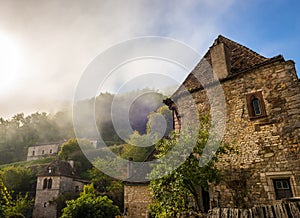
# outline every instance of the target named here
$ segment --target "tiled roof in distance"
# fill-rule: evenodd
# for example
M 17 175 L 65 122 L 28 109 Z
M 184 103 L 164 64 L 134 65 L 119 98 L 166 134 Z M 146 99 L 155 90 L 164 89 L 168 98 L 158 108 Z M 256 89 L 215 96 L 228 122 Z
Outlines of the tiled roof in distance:
M 71 166 L 69 162 L 57 159 L 49 164 L 49 165 L 43 168 L 38 174 L 38 176 L 61 176 L 76 177 L 77 179 L 78 175 L 76 173 L 75 169 Z M 51 168 L 51 173 L 49 173 L 49 168 Z

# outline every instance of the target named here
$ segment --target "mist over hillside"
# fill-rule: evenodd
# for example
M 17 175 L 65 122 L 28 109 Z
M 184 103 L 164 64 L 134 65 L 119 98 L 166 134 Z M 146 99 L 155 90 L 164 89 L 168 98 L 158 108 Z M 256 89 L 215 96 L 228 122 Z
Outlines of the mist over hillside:
M 78 130 L 80 137 L 87 138 L 97 138 L 99 134 L 107 145 L 123 144 L 125 139 L 119 137 L 120 132 L 116 132 L 114 125 L 117 121 L 118 128 L 122 135 L 130 135 L 133 131 L 137 131 L 141 134 L 146 133 L 146 124 L 148 120 L 148 116 L 151 112 L 156 110 L 163 105 L 162 101 L 165 96 L 157 91 L 149 89 L 143 89 L 117 95 L 109 93 L 102 93 L 94 99 L 89 99 L 78 102 L 74 108 L 78 112 L 76 118 L 81 124 L 82 128 Z M 26 158 L 28 145 L 29 146 L 41 143 L 56 142 L 63 142 L 70 138 L 75 137 L 73 126 L 72 113 L 72 109 L 65 109 L 53 114 L 48 114 L 44 112 L 37 112 L 26 116 L 22 113 L 16 114 L 10 119 L 0 118 L 0 164 L 10 163 L 27 159 Z M 98 134 L 91 126 L 94 124 L 90 122 L 91 118 L 96 123 Z M 128 121 L 132 130 L 128 131 L 126 124 Z M 90 115 L 90 113 L 93 108 L 95 113 Z

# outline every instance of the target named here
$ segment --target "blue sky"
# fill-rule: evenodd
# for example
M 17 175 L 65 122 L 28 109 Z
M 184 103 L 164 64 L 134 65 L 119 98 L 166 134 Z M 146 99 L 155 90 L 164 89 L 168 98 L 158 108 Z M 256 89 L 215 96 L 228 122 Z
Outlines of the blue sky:
M 216 0 L 127 0 L 56 0 L 46 1 L 30 0 L 24 1 L 12 0 L 8 1 L 0 0 L 0 75 L 4 82 L 0 88 L 0 117 L 9 117 L 19 112 L 31 113 L 38 111 L 53 112 L 69 104 L 73 97 L 76 86 L 82 74 L 91 61 L 99 54 L 117 43 L 137 37 L 146 36 L 162 36 L 172 38 L 183 42 L 203 55 L 216 37 L 221 34 L 267 57 L 271 57 L 281 54 L 287 59 L 293 59 L 296 63 L 296 69 L 300 67 L 299 39 L 300 27 L 300 5 L 299 1 L 277 0 L 270 1 L 264 0 L 228 0 L 224 1 Z M 177 79 L 181 81 L 187 75 Z

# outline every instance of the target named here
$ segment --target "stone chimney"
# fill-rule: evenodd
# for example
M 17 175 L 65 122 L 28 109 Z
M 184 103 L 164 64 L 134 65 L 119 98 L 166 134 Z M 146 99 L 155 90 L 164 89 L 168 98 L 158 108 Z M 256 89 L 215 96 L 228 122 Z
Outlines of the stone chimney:
M 217 43 L 215 42 L 213 46 L 210 49 L 210 53 L 212 62 L 213 72 L 217 75 L 219 80 L 226 78 L 229 74 L 230 70 L 230 60 L 228 48 L 221 42 L 222 43 Z

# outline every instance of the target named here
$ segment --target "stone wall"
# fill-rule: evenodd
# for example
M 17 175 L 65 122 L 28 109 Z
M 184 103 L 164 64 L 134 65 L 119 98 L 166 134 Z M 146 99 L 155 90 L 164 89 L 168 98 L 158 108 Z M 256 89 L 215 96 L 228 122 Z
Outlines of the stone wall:
M 74 181 L 74 178 L 62 176 L 39 176 L 37 180 L 37 184 L 35 202 L 33 213 L 33 218 L 53 218 L 57 217 L 57 214 L 56 205 L 50 202 L 61 194 L 65 192 L 75 192 L 76 190 L 76 186 L 78 186 L 79 190 L 77 191 L 81 191 L 83 188 L 83 183 L 79 181 Z M 44 179 L 49 179 L 51 178 L 52 180 L 52 185 L 51 189 L 45 188 L 44 190 L 43 186 L 43 183 Z
M 148 210 L 149 212 L 148 206 L 151 201 L 151 196 L 148 185 L 124 185 L 124 209 L 127 216 L 125 217 L 132 218 L 142 218 L 149 217 Z
M 27 160 L 34 160 L 42 158 L 48 156 L 54 155 L 58 153 L 60 144 L 53 143 L 55 144 L 48 144 L 42 145 L 30 146 L 28 149 Z
M 37 184 L 35 202 L 33 213 L 33 218 L 55 218 L 56 216 L 56 205 L 49 203 L 60 194 L 60 177 L 38 177 L 37 182 Z M 52 185 L 51 190 L 47 188 L 43 189 L 43 183 L 44 179 L 49 179 L 51 178 L 52 180 Z
M 220 168 L 223 172 L 223 176 L 222 183 L 218 186 L 212 188 L 211 195 L 211 206 L 232 207 L 232 206 L 245 207 L 249 207 L 262 204 L 268 204 L 276 202 L 275 197 L 275 191 L 273 185 L 273 179 L 280 178 L 290 178 L 294 198 L 300 195 L 300 88 L 299 81 L 296 74 L 293 62 L 281 59 L 234 76 L 221 82 L 225 97 L 227 110 L 227 127 L 222 141 L 229 143 L 238 149 L 238 153 L 231 154 L 223 157 Z M 267 116 L 252 119 L 249 115 L 246 98 L 247 94 L 261 91 L 264 102 Z M 205 90 L 190 90 L 201 114 L 207 113 L 210 109 Z M 176 101 L 184 101 L 179 104 L 184 105 L 188 108 L 194 102 L 188 102 L 184 96 Z M 183 118 L 188 117 L 184 113 Z M 232 184 L 236 184 L 233 188 Z

